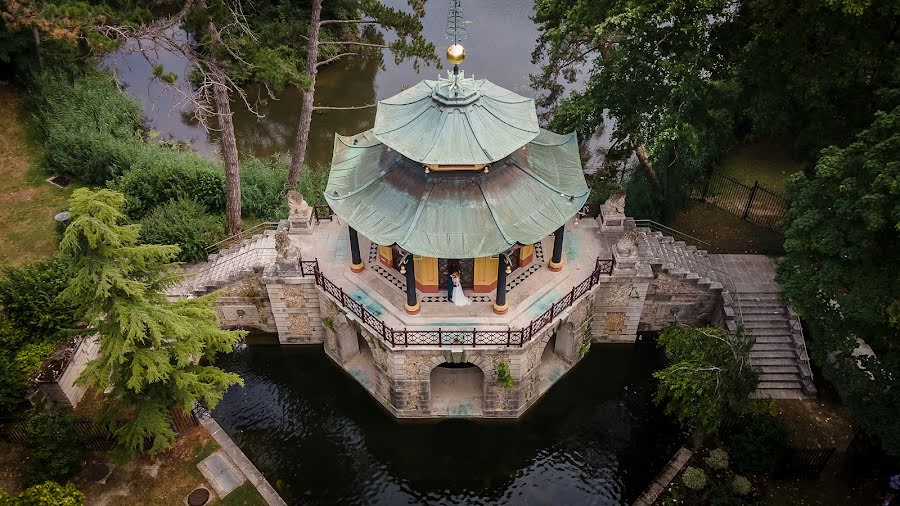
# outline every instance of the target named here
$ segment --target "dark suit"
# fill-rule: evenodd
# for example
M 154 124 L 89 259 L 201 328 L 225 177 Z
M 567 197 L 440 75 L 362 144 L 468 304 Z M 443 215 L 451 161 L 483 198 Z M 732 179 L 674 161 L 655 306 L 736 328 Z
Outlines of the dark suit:
M 453 285 L 453 279 L 451 275 L 451 272 L 448 271 L 446 275 L 446 283 L 448 295 L 448 300 L 452 301 Z

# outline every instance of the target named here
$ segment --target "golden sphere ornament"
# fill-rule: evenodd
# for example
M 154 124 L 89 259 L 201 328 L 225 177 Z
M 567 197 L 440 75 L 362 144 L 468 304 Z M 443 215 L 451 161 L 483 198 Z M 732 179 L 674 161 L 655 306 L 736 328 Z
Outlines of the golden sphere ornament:
M 447 59 L 450 63 L 454 65 L 458 65 L 462 63 L 465 59 L 466 55 L 466 50 L 461 44 L 455 43 L 448 47 L 446 53 Z

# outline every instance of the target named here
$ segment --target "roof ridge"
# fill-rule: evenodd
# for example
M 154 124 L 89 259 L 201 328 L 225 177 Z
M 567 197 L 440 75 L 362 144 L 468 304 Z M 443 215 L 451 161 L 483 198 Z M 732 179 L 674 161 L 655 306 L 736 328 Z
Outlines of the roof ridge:
M 417 207 L 416 212 L 401 242 L 405 244 L 409 239 L 420 217 L 426 203 L 434 186 L 434 180 L 429 180 L 429 183 L 422 196 Z
M 484 189 L 482 186 L 481 179 L 479 179 L 477 185 L 482 196 L 488 209 L 495 224 L 497 229 L 507 244 L 514 244 L 517 242 L 510 239 L 507 233 L 503 228 L 497 215 L 485 193 Z

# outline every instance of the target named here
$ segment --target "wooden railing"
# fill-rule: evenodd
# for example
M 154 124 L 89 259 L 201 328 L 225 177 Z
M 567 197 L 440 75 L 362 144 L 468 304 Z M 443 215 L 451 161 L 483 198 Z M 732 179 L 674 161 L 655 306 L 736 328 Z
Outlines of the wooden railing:
M 517 330 L 480 330 L 476 328 L 461 330 L 446 330 L 442 328 L 418 330 L 397 330 L 390 327 L 382 320 L 323 274 L 319 268 L 317 260 L 299 262 L 300 273 L 304 276 L 314 276 L 316 284 L 385 341 L 393 346 L 473 346 L 522 346 L 533 338 L 563 312 L 598 284 L 601 276 L 613 274 L 614 259 L 598 259 L 591 274 L 548 308 L 545 312 L 530 322 L 527 327 Z

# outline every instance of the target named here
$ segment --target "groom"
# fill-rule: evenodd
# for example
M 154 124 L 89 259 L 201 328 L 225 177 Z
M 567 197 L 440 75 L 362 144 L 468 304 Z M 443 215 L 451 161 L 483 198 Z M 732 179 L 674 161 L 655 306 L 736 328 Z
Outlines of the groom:
M 453 284 L 452 273 L 458 270 L 458 266 L 454 260 L 448 260 L 445 274 L 446 278 L 446 284 L 448 295 L 448 302 L 452 302 Z

